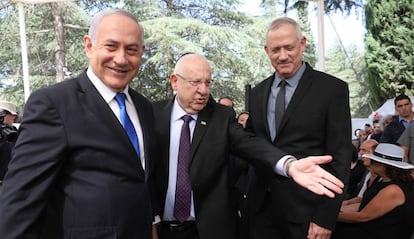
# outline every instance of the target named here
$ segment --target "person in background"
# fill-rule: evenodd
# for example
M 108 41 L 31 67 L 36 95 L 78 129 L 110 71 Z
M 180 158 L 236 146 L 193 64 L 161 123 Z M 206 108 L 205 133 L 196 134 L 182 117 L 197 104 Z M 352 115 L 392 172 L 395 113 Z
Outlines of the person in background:
M 414 230 L 414 222 L 413 218 L 414 212 L 414 185 L 411 173 L 414 168 L 414 165 L 403 162 L 404 152 L 399 146 L 387 143 L 379 143 L 373 154 L 363 154 L 364 165 L 369 168 L 383 179 L 382 182 L 376 184 L 368 188 L 364 194 L 360 205 L 358 211 L 341 211 L 338 216 L 338 224 L 331 238 L 334 239 L 346 239 L 350 238 L 361 239 L 387 239 L 391 238 L 406 239 L 410 238 Z
M 232 197 L 231 202 L 233 208 L 237 211 L 238 217 L 238 227 L 239 235 L 240 239 L 248 239 L 247 226 L 247 193 L 249 181 L 249 177 L 248 173 L 249 165 L 246 161 L 238 157 L 233 154 L 230 154 L 229 159 L 229 178 Z M 232 98 L 225 96 L 219 99 L 218 103 L 229 107 L 234 110 Z M 245 128 L 248 115 L 248 111 L 240 117 L 240 113 L 237 117 L 238 122 Z
M 234 110 L 210 100 L 209 97 L 212 84 L 210 64 L 205 57 L 199 54 L 193 53 L 180 57 L 176 64 L 174 71 L 170 76 L 170 83 L 176 95 L 171 99 L 154 103 L 154 116 L 158 151 L 156 166 L 156 174 L 154 178 L 159 204 L 157 211 L 161 217 L 161 222 L 157 225 L 160 239 L 181 238 L 189 239 L 202 238 L 227 239 L 239 238 L 237 227 L 237 211 L 231 207 L 231 193 L 229 187 L 229 154 L 241 156 L 256 167 L 260 167 L 268 173 L 281 175 L 293 183 L 297 183 L 302 186 L 304 191 L 312 190 L 314 197 L 326 198 L 313 193 L 334 197 L 336 193 L 341 193 L 343 184 L 317 164 L 329 162 L 332 158 L 328 156 L 309 157 L 299 160 L 294 160 L 288 165 L 278 165 L 282 157 L 291 157 L 263 139 L 256 137 L 251 133 L 244 130 L 241 125 L 237 123 Z
M 412 109 L 413 106 L 410 97 L 404 94 L 402 94 L 397 96 L 394 100 L 395 109 L 398 115 L 393 116 L 393 119 L 384 129 L 380 139 L 380 143 L 388 143 L 397 144 L 397 141 L 410 122 L 414 119 L 414 113 Z
M 246 124 L 249 116 L 249 112 L 245 111 L 244 111 L 240 113 L 239 114 L 237 117 L 238 123 L 242 125 L 244 129 L 245 127 L 246 129 Z
M 380 123 L 380 120 L 374 120 L 373 123 L 373 132 L 369 137 L 369 139 L 373 139 L 377 141 L 379 141 L 381 137 L 382 133 L 382 127 Z
M 387 125 L 392 122 L 393 118 L 393 115 L 387 114 L 389 115 L 386 115 L 380 119 L 380 122 L 382 130 L 384 130 Z
M 397 141 L 397 142 L 404 151 L 405 152 L 405 156 L 404 161 L 409 163 L 414 164 L 414 124 L 412 121 L 408 126 L 403 132 Z
M 19 119 L 18 113 L 14 104 L 10 102 L 6 101 L 0 101 L 0 185 L 7 171 L 8 165 L 11 158 L 11 152 L 14 146 L 17 136 L 17 129 L 14 125 Z
M 357 193 L 358 194 L 354 197 L 347 199 L 342 202 L 341 211 L 349 211 L 349 210 L 353 211 L 357 210 L 362 199 L 363 194 L 365 193 L 366 189 L 376 183 L 381 181 L 381 178 L 372 171 L 371 169 L 364 166 L 367 170 L 366 169 L 366 173 L 363 177 L 363 180 L 361 180 L 358 186 Z M 377 141 L 372 139 L 367 139 L 369 140 L 364 141 L 361 145 L 359 153 L 361 156 L 365 154 L 370 154 L 374 153 L 376 147 L 377 147 L 378 143 Z M 359 161 L 363 162 L 362 160 Z
M 306 38 L 302 33 L 300 27 L 296 21 L 286 16 L 272 21 L 267 31 L 264 49 L 275 71 L 272 75 L 254 87 L 251 92 L 248 123 L 246 128 L 250 130 L 282 150 L 300 161 L 307 156 L 328 154 L 333 156 L 333 161 L 322 166 L 347 184 L 349 179 L 352 150 L 350 143 L 352 129 L 349 104 L 349 91 L 346 83 L 330 75 L 315 70 L 308 64 L 303 61 L 303 56 L 306 46 Z M 270 234 L 273 238 L 297 239 L 302 238 L 317 239 L 328 239 L 335 225 L 338 212 L 345 193 L 337 195 L 333 198 L 318 197 L 284 177 L 269 174 L 257 167 L 248 197 L 251 214 L 249 219 L 251 239 L 268 239 Z M 288 165 L 291 158 L 286 157 L 282 160 Z
M 345 199 L 349 199 L 355 197 L 358 193 L 358 188 L 359 184 L 365 175 L 366 173 L 366 169 L 359 157 L 357 150 L 353 145 L 351 145 L 352 149 L 352 154 L 351 167 L 350 178 L 348 187 Z
M 364 126 L 364 130 L 367 135 L 366 139 L 367 138 L 368 139 L 370 138 L 372 133 L 373 133 L 373 129 L 371 125 L 372 124 L 366 123 Z
M 131 13 L 118 9 L 107 9 L 95 15 L 92 19 L 88 34 L 83 37 L 85 51 L 89 61 L 89 67 L 76 78 L 33 92 L 26 103 L 17 141 L 13 153 L 8 172 L 3 182 L 3 190 L 0 196 L 0 234 L 2 239 L 36 239 L 81 238 L 96 239 L 111 238 L 134 239 L 152 239 L 154 214 L 151 206 L 149 181 L 151 177 L 152 157 L 155 147 L 153 128 L 153 114 L 151 102 L 127 85 L 138 75 L 145 47 L 143 27 Z
M 218 103 L 232 108 L 234 107 L 233 101 L 230 97 L 224 96 L 225 97 L 220 97 L 218 101 Z

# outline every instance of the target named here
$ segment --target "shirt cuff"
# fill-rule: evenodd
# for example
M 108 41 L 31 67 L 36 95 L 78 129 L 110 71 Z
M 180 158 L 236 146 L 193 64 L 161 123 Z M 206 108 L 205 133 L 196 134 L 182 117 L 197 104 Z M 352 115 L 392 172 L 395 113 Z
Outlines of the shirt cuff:
M 276 173 L 283 176 L 288 177 L 286 170 L 285 172 L 285 167 L 284 167 L 286 160 L 291 159 L 297 160 L 296 159 L 296 158 L 290 155 L 286 155 L 279 160 L 275 166 L 274 170 L 275 172 Z
M 154 218 L 153 225 L 157 224 L 161 222 L 161 219 L 159 215 L 156 215 Z

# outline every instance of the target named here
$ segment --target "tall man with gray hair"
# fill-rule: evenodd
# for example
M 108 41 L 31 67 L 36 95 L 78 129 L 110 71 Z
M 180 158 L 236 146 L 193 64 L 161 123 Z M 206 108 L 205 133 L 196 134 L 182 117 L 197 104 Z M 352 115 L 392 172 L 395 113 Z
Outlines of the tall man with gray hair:
M 291 161 L 300 160 L 311 155 L 332 155 L 333 160 L 322 167 L 344 182 L 348 182 L 352 152 L 351 143 L 351 125 L 348 88 L 346 83 L 330 75 L 315 70 L 308 64 L 303 61 L 303 56 L 306 46 L 306 39 L 296 21 L 286 16 L 273 21 L 268 28 L 264 49 L 275 72 L 252 89 L 250 99 L 250 109 L 247 127 L 260 137 L 264 138 L 289 155 L 280 160 L 280 166 L 284 165 L 289 166 Z M 258 168 L 251 186 L 251 191 L 248 197 L 251 206 L 250 229 L 252 239 L 276 238 L 291 239 L 328 239 L 335 224 L 344 194 L 337 195 L 333 198 L 320 197 L 297 185 L 287 178 L 276 175 L 270 175 Z

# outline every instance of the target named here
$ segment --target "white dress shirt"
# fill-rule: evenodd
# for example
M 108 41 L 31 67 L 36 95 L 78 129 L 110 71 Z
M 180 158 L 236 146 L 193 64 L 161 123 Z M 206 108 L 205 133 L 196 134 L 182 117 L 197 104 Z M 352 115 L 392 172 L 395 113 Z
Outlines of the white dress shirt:
M 118 119 L 121 125 L 122 125 L 120 117 L 120 111 L 119 106 L 115 99 L 115 97 L 118 92 L 114 92 L 101 81 L 93 72 L 90 67 L 87 70 L 87 75 L 99 93 L 104 99 L 106 101 L 113 112 Z M 131 98 L 128 92 L 129 86 L 127 85 L 122 93 L 126 94 L 126 101 L 125 101 L 127 113 L 131 120 L 136 131 L 139 142 L 140 156 L 140 160 L 143 168 L 145 169 L 145 154 L 144 147 L 142 130 L 137 111 Z

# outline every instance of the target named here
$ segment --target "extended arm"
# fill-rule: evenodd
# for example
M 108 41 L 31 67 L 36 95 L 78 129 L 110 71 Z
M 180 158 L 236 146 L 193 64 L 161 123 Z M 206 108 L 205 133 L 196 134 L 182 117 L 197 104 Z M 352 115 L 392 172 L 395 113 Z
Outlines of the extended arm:
M 295 182 L 313 192 L 319 195 L 325 195 L 332 198 L 336 196 L 333 192 L 340 194 L 344 191 L 343 190 L 344 184 L 337 178 L 319 166 L 319 164 L 323 164 L 328 163 L 332 160 L 332 156 L 311 156 L 300 160 L 290 161 L 286 163 L 290 163 L 289 167 L 286 167 L 287 173 Z

